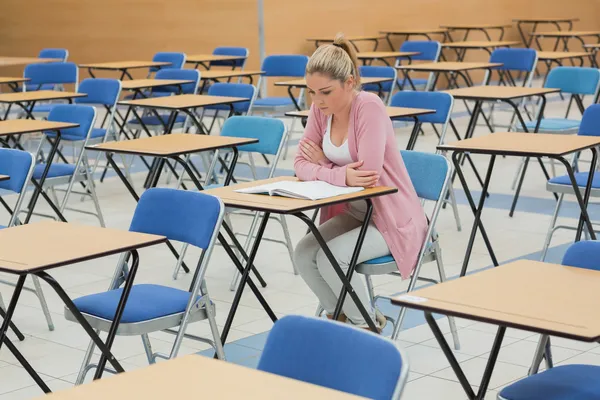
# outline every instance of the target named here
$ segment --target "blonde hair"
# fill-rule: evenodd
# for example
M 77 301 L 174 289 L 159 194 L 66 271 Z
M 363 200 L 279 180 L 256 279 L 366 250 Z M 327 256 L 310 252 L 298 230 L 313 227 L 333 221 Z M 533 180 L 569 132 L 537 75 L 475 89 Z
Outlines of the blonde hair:
M 330 76 L 333 79 L 345 82 L 351 77 L 355 79 L 354 89 L 360 90 L 360 76 L 357 57 L 354 49 L 351 44 L 342 33 L 338 33 L 335 38 L 332 44 L 322 45 L 311 56 L 306 68 L 306 74 L 318 73 Z

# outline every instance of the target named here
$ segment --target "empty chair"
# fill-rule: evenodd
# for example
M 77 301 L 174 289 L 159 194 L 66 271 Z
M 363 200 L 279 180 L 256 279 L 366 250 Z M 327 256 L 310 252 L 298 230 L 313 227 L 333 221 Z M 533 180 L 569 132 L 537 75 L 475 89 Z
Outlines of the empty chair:
M 406 292 L 411 292 L 415 287 L 420 274 L 423 263 L 435 261 L 437 265 L 441 283 L 446 280 L 445 272 L 442 258 L 439 237 L 435 230 L 435 225 L 446 194 L 448 190 L 452 169 L 447 159 L 441 155 L 411 151 L 401 151 L 402 157 L 411 180 L 418 196 L 423 202 L 428 201 L 434 202 L 432 211 L 428 216 L 429 224 L 427 234 L 423 243 Z M 356 266 L 356 272 L 365 275 L 368 291 L 373 303 L 379 298 L 388 298 L 384 296 L 376 296 L 371 281 L 371 275 L 398 274 L 398 269 L 392 256 L 388 255 L 367 261 Z M 398 337 L 406 311 L 406 307 L 401 307 L 398 317 L 394 322 L 394 327 L 391 337 L 394 341 Z M 449 323 L 454 341 L 455 348 L 459 349 L 460 345 L 455 323 L 453 317 L 449 317 Z
M 503 388 L 498 395 L 498 400 L 584 400 L 600 398 L 600 385 L 598 381 L 600 374 L 600 366 L 594 365 L 571 364 L 554 367 L 540 373 L 529 376 Z M 600 271 L 600 241 L 580 241 L 571 245 L 563 257 L 562 264 L 566 266 Z M 548 336 L 542 335 L 540 341 L 548 341 Z M 569 288 L 575 290 L 577 288 Z
M 227 118 L 230 115 L 250 115 L 252 107 L 256 97 L 257 90 L 253 85 L 241 83 L 222 83 L 218 82 L 212 84 L 208 90 L 208 95 L 217 96 L 234 97 L 247 98 L 250 100 L 246 102 L 233 103 L 231 106 L 225 104 L 209 106 L 203 108 L 201 114 L 202 117 L 212 114 L 214 117 L 207 131 L 211 133 L 215 120 L 219 117 Z
M 214 244 L 220 228 L 225 207 L 219 198 L 199 192 L 195 192 L 164 188 L 152 188 L 143 193 L 136 208 L 129 231 L 167 236 L 168 240 L 176 240 L 196 247 L 201 250 L 193 280 L 188 291 L 158 284 L 134 284 L 132 288 L 118 328 L 117 335 L 130 336 L 140 336 L 150 365 L 155 363 L 157 358 L 170 359 L 176 357 L 184 337 L 209 343 L 214 347 L 219 358 L 225 358 L 215 318 L 216 309 L 208 294 L 205 276 Z M 80 297 L 74 300 L 75 305 L 95 330 L 108 331 L 114 317 L 123 289 L 118 286 L 123 282 L 121 273 L 127 273 L 126 258 L 122 256 L 117 267 L 118 271 L 108 291 Z M 169 354 L 153 353 L 148 333 L 161 331 L 176 335 Z M 208 320 L 212 338 L 207 339 L 186 333 L 187 325 L 201 320 Z M 90 364 L 95 345 L 91 341 L 75 384 L 82 383 L 87 372 L 96 365 Z M 65 307 L 65 315 L 68 320 L 75 321 L 74 317 Z
M 304 78 L 308 57 L 304 55 L 272 55 L 266 57 L 263 62 L 261 68 L 264 73 L 261 77 L 257 86 L 260 92 L 255 104 L 256 111 L 263 112 L 281 113 L 287 111 L 296 110 L 292 100 L 289 96 L 279 97 L 269 96 L 264 92 L 261 91 L 261 84 L 263 79 L 271 77 L 295 79 Z M 304 93 L 303 88 L 296 99 L 299 104 L 303 101 Z
M 388 82 L 384 82 L 377 84 L 374 83 L 370 84 L 362 84 L 362 90 L 378 93 L 382 97 L 385 104 L 388 106 L 395 86 L 394 82 L 397 82 L 397 72 L 395 68 L 387 66 L 359 66 L 359 72 L 362 78 L 392 78 L 392 80 Z
M 78 77 L 78 68 L 75 63 L 67 62 L 58 62 L 56 63 L 40 63 L 27 65 L 24 70 L 24 78 L 30 79 L 24 87 L 24 91 L 47 90 L 63 89 L 63 85 L 68 84 L 74 84 L 77 91 Z
M 436 41 L 404 41 L 399 50 L 400 52 L 419 52 L 420 54 L 410 57 L 411 61 L 438 62 L 441 52 L 441 44 Z M 427 90 L 433 79 L 433 73 L 429 73 L 428 79 L 411 77 L 408 80 L 405 75 L 398 79 L 399 90 L 409 89 L 416 90 L 421 87 L 423 90 Z M 401 57 L 396 60 L 396 68 L 409 59 L 405 57 Z
M 327 320 L 301 316 L 290 315 L 279 319 L 270 331 L 258 365 L 259 370 L 360 396 L 364 398 L 394 400 L 400 399 L 409 373 L 408 359 L 402 350 L 392 341 L 378 335 L 340 323 Z
M 186 54 L 181 52 L 158 52 L 153 56 L 152 61 L 157 62 L 168 62 L 171 64 L 160 67 L 150 67 L 149 71 L 149 75 L 160 70 L 165 69 L 182 69 L 186 61 Z
M 249 49 L 242 47 L 233 47 L 223 46 L 221 47 L 216 47 L 213 51 L 212 55 L 233 56 L 242 56 L 245 58 L 236 60 L 228 61 L 211 61 L 209 65 L 210 67 L 217 66 L 230 66 L 233 70 L 238 68 L 242 70 L 244 69 L 247 59 L 249 55 Z
M 56 59 L 61 61 L 62 62 L 66 62 L 68 58 L 69 53 L 67 49 L 57 48 L 45 48 L 40 51 L 38 55 L 38 58 L 50 59 Z

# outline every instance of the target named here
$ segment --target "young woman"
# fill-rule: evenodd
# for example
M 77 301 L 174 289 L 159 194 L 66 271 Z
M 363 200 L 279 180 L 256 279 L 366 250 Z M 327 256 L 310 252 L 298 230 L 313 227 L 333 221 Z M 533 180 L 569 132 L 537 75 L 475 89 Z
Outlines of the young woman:
M 399 188 L 397 193 L 372 199 L 374 210 L 358 260 L 363 261 L 392 254 L 403 278 L 410 277 L 426 234 L 427 224 L 425 215 L 397 147 L 393 125 L 386 112 L 385 105 L 377 95 L 360 90 L 360 79 L 355 52 L 348 41 L 340 33 L 332 44 L 320 46 L 311 57 L 306 69 L 306 82 L 313 101 L 305 130 L 294 163 L 296 175 L 302 180 L 322 180 L 338 186 L 370 187 L 375 186 L 389 186 Z M 331 319 L 341 288 L 341 283 L 333 268 L 313 235 L 308 233 L 296 246 L 294 260 L 302 277 L 318 298 Z M 366 202 L 363 200 L 322 209 L 319 230 L 343 270 L 347 271 L 366 210 Z M 381 330 L 386 322 L 385 317 L 371 306 L 364 282 L 354 274 L 352 284 L 358 296 Z M 352 299 L 346 299 L 340 319 L 363 328 L 368 326 Z

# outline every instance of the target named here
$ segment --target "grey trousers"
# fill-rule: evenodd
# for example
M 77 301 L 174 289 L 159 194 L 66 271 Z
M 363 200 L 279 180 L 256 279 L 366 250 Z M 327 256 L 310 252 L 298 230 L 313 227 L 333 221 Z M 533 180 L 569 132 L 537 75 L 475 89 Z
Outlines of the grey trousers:
M 318 298 L 321 305 L 329 314 L 333 314 L 342 285 L 340 280 L 326 256 L 313 235 L 308 233 L 297 245 L 294 252 L 294 260 L 298 270 L 303 279 Z M 319 226 L 319 230 L 341 268 L 346 274 L 358 237 L 362 222 L 350 213 L 346 213 L 334 217 Z M 358 263 L 390 254 L 389 249 L 383 237 L 372 222 L 368 227 L 362 248 L 358 258 Z M 360 276 L 354 274 L 351 283 L 357 295 L 369 313 L 374 317 L 374 311 L 371 306 L 365 283 Z M 366 322 L 353 302 L 347 295 L 343 308 L 343 312 L 353 324 L 362 325 Z

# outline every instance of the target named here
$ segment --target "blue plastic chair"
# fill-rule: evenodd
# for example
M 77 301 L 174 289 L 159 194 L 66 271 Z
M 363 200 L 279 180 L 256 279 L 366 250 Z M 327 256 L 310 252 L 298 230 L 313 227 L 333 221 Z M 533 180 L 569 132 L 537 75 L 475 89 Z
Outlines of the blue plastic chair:
M 308 62 L 308 57 L 304 55 L 272 55 L 266 57 L 262 64 L 261 70 L 265 72 L 259 80 L 257 86 L 260 91 L 262 79 L 271 77 L 297 79 L 305 77 L 306 66 Z M 282 97 L 270 97 L 260 92 L 259 96 L 255 102 L 254 107 L 258 110 L 269 110 L 273 112 L 281 112 L 295 109 L 292 99 L 288 96 Z M 304 89 L 301 89 L 297 100 L 300 105 L 304 96 Z
M 448 160 L 443 155 L 402 150 L 401 155 L 412 183 L 418 196 L 423 202 L 428 201 L 434 202 L 434 207 L 429 217 L 429 224 L 425 240 L 421 247 L 417 261 L 408 286 L 407 293 L 413 291 L 419 278 L 421 268 L 424 263 L 435 261 L 437 265 L 441 283 L 446 280 L 445 272 L 441 253 L 441 249 L 435 227 L 440 210 L 447 192 L 452 173 L 452 169 Z M 356 266 L 356 272 L 365 275 L 369 294 L 374 306 L 378 298 L 388 299 L 390 297 L 380 296 L 375 296 L 371 279 L 371 275 L 398 274 L 398 269 L 392 256 L 388 255 L 367 261 Z M 406 312 L 406 307 L 401 307 L 391 336 L 392 340 L 396 340 L 400 331 Z M 459 349 L 460 345 L 455 323 L 453 317 L 449 317 L 449 323 L 454 341 L 455 349 Z
M 150 67 L 149 71 L 149 75 L 154 72 L 164 69 L 182 69 L 186 61 L 186 54 L 181 52 L 157 52 L 153 57 L 152 61 L 157 62 L 168 62 L 171 64 L 161 67 Z
M 258 370 L 267 372 L 371 399 L 400 399 L 409 373 L 408 359 L 404 353 L 394 342 L 381 336 L 340 323 L 309 317 L 290 315 L 279 319 L 270 331 L 258 365 Z
M 554 367 L 540 373 L 529 376 L 502 389 L 498 396 L 498 400 L 584 400 L 600 398 L 600 366 L 590 365 L 573 364 Z M 571 267 L 600 271 L 600 241 L 581 241 L 573 244 L 569 247 L 563 258 L 562 264 Z M 547 336 L 542 336 L 541 340 L 547 340 Z
M 221 200 L 217 197 L 198 192 L 179 190 L 167 188 L 152 188 L 143 193 L 136 208 L 129 231 L 160 235 L 201 249 L 197 268 L 189 290 L 184 290 L 162 285 L 150 284 L 134 284 L 132 288 L 119 325 L 117 335 L 140 335 L 147 353 L 149 364 L 154 363 L 157 358 L 170 359 L 176 357 L 184 337 L 207 342 L 207 340 L 186 334 L 187 324 L 202 320 L 208 320 L 212 335 L 212 341 L 208 341 L 215 349 L 220 360 L 225 358 L 215 318 L 215 304 L 211 301 L 206 287 L 205 276 L 212 252 L 222 221 L 225 208 Z M 110 290 L 77 298 L 73 302 L 94 329 L 107 332 L 113 320 L 122 291 L 119 287 L 121 274 L 116 273 Z M 152 353 L 148 333 L 166 331 L 176 335 L 170 354 Z M 86 372 L 93 366 L 89 364 L 95 346 L 91 342 L 76 384 L 82 383 Z M 127 273 L 125 259 L 122 256 L 117 268 L 123 273 Z M 65 317 L 71 321 L 76 321 L 73 315 L 65 307 Z
M 58 161 L 58 156 L 53 160 L 43 187 L 53 191 L 56 186 L 68 185 L 58 207 L 62 214 L 67 206 L 68 200 L 73 190 L 73 184 L 83 182 L 87 190 L 77 193 L 91 197 L 95 207 L 95 213 L 71 208 L 69 210 L 95 215 L 99 220 L 101 226 L 105 226 L 94 184 L 90 166 L 85 147 L 88 143 L 93 129 L 96 117 L 96 109 L 90 105 L 70 104 L 60 104 L 53 107 L 48 116 L 48 121 L 79 123 L 78 127 L 61 130 L 61 144 L 69 143 L 76 147 L 77 154 L 73 162 L 64 163 Z M 38 159 L 48 137 L 55 138 L 55 132 L 44 132 L 35 159 Z M 39 163 L 34 167 L 33 179 L 39 181 L 46 166 L 46 163 Z M 57 198 L 55 192 L 53 197 Z
M 384 78 L 392 78 L 393 80 L 389 82 L 384 82 L 380 84 L 362 84 L 362 90 L 378 93 L 383 96 L 384 101 L 388 106 L 391 99 L 397 79 L 397 72 L 395 68 L 387 66 L 360 66 L 359 71 L 361 78 L 369 77 Z
M 169 86 L 152 89 L 152 92 L 147 93 L 147 97 L 164 96 L 168 96 L 180 94 L 196 94 L 200 81 L 200 71 L 193 69 L 181 69 L 169 68 L 156 71 L 155 79 L 178 80 L 191 80 L 193 83 L 181 85 L 181 90 L 179 86 Z M 150 130 L 163 132 L 165 124 L 169 122 L 170 113 L 159 114 L 160 118 L 146 110 L 142 115 L 142 121 Z M 174 129 L 188 127 L 188 116 L 180 112 L 175 119 Z M 138 120 L 134 118 L 128 121 L 128 125 L 134 129 L 140 129 L 141 126 Z
M 38 58 L 50 59 L 58 59 L 62 62 L 66 62 L 68 58 L 69 53 L 67 49 L 57 48 L 45 48 L 40 51 L 38 55 Z
M 228 66 L 234 69 L 239 68 L 243 70 L 246 62 L 249 55 L 249 49 L 242 47 L 225 47 L 216 47 L 213 51 L 213 55 L 232 56 L 242 56 L 246 58 L 237 60 L 229 61 L 214 61 L 210 62 L 209 67 L 218 66 Z
M 252 84 L 236 83 L 224 83 L 218 82 L 212 84 L 208 90 L 208 95 L 216 96 L 233 97 L 248 98 L 250 101 L 231 104 L 233 109 L 233 115 L 251 115 L 252 106 L 255 100 L 257 92 L 256 88 Z M 229 116 L 232 108 L 228 105 L 214 105 L 202 108 L 201 119 L 212 114 L 213 118 L 208 128 L 208 132 L 211 132 L 215 122 L 218 117 L 225 119 Z
M 442 92 L 432 92 L 402 91 L 395 94 L 390 101 L 390 106 L 397 107 L 409 107 L 435 110 L 436 113 L 419 116 L 418 118 L 421 123 L 431 123 L 434 129 L 436 125 L 441 125 L 441 132 L 436 131 L 439 137 L 438 145 L 444 144 L 448 125 L 454 130 L 455 135 L 459 135 L 453 124 L 449 124 L 453 108 L 454 99 L 452 95 Z M 461 231 L 461 224 L 453 187 L 449 184 L 449 201 L 452 206 L 458 232 Z M 394 120 L 414 122 L 412 118 L 399 118 Z
M 419 52 L 420 54 L 410 57 L 410 61 L 438 62 L 441 52 L 441 44 L 436 41 L 404 41 L 398 51 L 407 52 Z M 426 91 L 428 86 L 432 81 L 433 75 L 431 72 L 427 79 L 411 77 L 410 81 L 404 77 L 398 79 L 399 90 L 410 89 L 415 90 L 421 86 Z M 400 66 L 403 62 L 409 59 L 405 57 L 401 57 L 396 60 L 396 67 Z M 410 82 L 415 86 L 411 87 Z
M 0 174 L 9 176 L 10 180 L 0 181 L 0 189 L 9 193 L 13 193 L 18 195 L 13 207 L 11 217 L 7 225 L 0 225 L 0 229 L 14 226 L 20 223 L 18 218 L 26 193 L 27 186 L 32 176 L 35 162 L 32 155 L 28 152 L 14 149 L 0 148 Z M 23 289 L 34 294 L 38 298 L 48 326 L 50 331 L 55 330 L 50 312 L 38 278 L 31 274 L 34 285 L 33 289 L 24 285 Z M 2 280 L 0 278 L 0 283 L 11 286 L 15 286 L 13 282 Z M 4 304 L 1 300 L 2 297 L 0 293 L 0 304 Z
M 560 229 L 576 230 L 575 226 L 560 225 L 556 227 L 556 223 L 565 195 L 573 195 L 575 194 L 568 174 L 551 178 L 547 183 L 547 190 L 554 193 L 558 193 L 559 197 L 547 233 L 542 252 L 541 260 L 544 260 L 552 239 L 553 233 Z M 587 136 L 600 136 L 600 104 L 593 104 L 586 109 L 583 115 L 579 129 L 578 135 Z M 589 175 L 589 172 L 575 172 L 576 181 L 583 196 Z M 600 173 L 596 170 L 592 182 L 592 188 L 590 197 L 600 197 Z M 577 158 L 575 157 L 573 164 L 575 168 Z
M 55 63 L 39 63 L 27 65 L 24 70 L 24 77 L 30 79 L 24 87 L 24 91 L 47 90 L 61 89 L 64 84 L 74 84 L 77 91 L 78 79 L 78 68 L 76 64 L 71 62 L 57 62 Z

